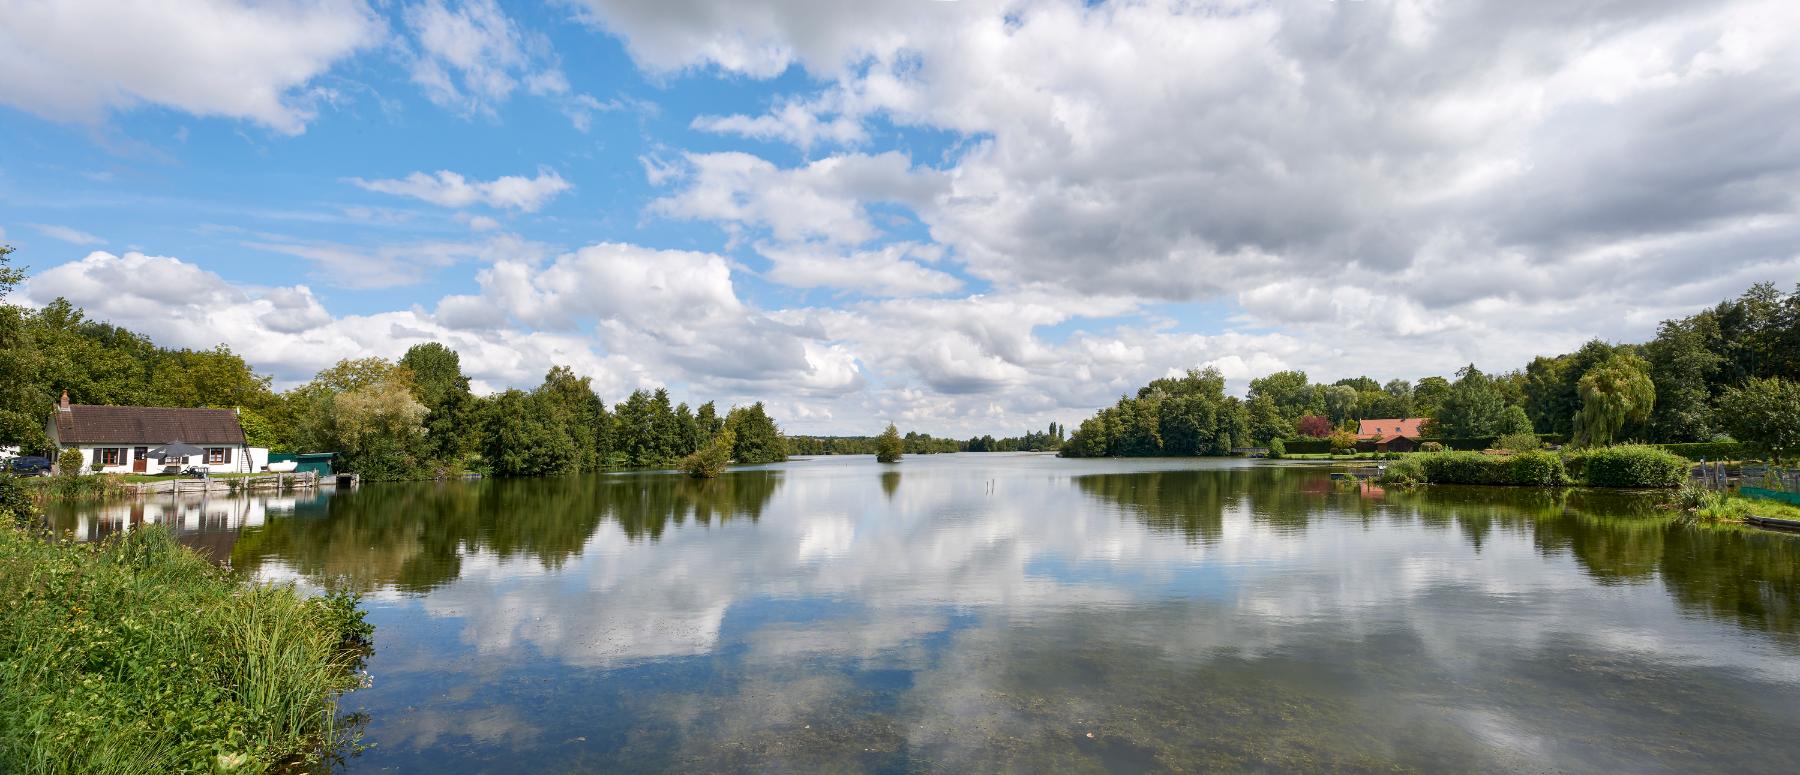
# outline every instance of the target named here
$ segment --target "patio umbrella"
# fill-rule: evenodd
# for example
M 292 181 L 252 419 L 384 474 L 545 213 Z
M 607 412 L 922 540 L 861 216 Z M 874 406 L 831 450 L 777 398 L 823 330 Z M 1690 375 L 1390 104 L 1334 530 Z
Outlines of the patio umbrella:
M 171 458 L 182 458 L 204 454 L 204 450 L 199 447 L 181 442 L 171 442 L 163 446 L 154 448 L 147 452 L 147 457 L 165 460 Z

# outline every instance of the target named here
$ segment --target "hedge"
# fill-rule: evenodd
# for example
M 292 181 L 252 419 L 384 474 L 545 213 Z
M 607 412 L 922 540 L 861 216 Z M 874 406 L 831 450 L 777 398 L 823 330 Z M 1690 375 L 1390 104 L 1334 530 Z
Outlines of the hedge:
M 1322 454 L 1331 453 L 1330 441 L 1323 439 L 1295 439 L 1284 441 L 1286 454 Z
M 1706 460 L 1710 461 L 1729 460 L 1743 460 L 1752 456 L 1747 446 L 1739 442 L 1706 442 L 1702 443 L 1672 443 L 1655 445 L 1659 448 L 1691 460 Z
M 1504 456 L 1490 455 L 1464 451 L 1439 453 L 1415 456 L 1423 481 L 1435 484 L 1508 485 L 1515 486 L 1559 486 L 1569 484 L 1571 480 L 1559 455 L 1542 452 L 1528 452 Z
M 1692 463 L 1681 456 L 1660 447 L 1648 445 L 1621 445 L 1579 451 L 1569 457 L 1569 469 L 1587 486 L 1635 488 L 1640 487 L 1677 487 L 1688 480 Z

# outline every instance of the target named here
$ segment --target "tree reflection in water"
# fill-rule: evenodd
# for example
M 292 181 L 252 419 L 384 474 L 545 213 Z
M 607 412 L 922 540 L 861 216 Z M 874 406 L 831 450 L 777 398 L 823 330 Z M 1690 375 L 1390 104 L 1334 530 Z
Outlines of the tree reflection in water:
M 425 592 L 460 576 L 467 553 L 489 553 L 501 559 L 530 558 L 553 571 L 578 554 L 601 525 L 610 519 L 632 540 L 657 540 L 671 524 L 719 525 L 735 519 L 758 520 L 783 480 L 781 471 L 752 470 L 703 481 L 664 472 L 544 479 L 382 485 L 339 494 L 326 500 L 327 514 L 272 521 L 243 531 L 232 551 L 233 565 L 254 573 L 267 562 L 278 562 L 321 584 L 342 584 L 362 592 L 391 585 L 405 592 Z

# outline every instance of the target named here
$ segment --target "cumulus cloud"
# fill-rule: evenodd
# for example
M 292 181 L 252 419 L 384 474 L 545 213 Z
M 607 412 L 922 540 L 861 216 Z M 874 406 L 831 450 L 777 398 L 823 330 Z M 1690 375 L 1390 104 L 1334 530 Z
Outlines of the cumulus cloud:
M 815 238 L 842 244 L 863 244 L 883 234 L 870 216 L 867 205 L 880 202 L 896 202 L 921 207 L 944 187 L 942 176 L 928 169 L 915 168 L 903 153 L 889 152 L 876 155 L 852 154 L 827 157 L 793 169 L 782 169 L 767 160 L 742 152 L 686 154 L 686 186 L 672 195 L 655 200 L 650 206 L 651 212 L 674 218 L 718 221 L 732 227 L 765 229 L 779 240 L 794 241 Z
M 414 172 L 404 178 L 371 180 L 353 178 L 349 181 L 366 190 L 398 196 L 410 197 L 446 207 L 461 208 L 477 204 L 534 213 L 559 195 L 574 188 L 553 169 L 541 167 L 535 177 L 505 176 L 490 181 L 470 180 L 453 171 L 441 170 L 433 174 Z
M 447 326 L 482 328 L 510 320 L 532 329 L 575 332 L 590 327 L 609 351 L 632 353 L 633 358 L 712 389 L 730 391 L 773 390 L 835 394 L 860 388 L 863 378 L 849 350 L 824 340 L 819 330 L 803 321 L 777 320 L 740 300 L 726 261 L 717 254 L 653 249 L 618 243 L 602 243 L 558 256 L 543 267 L 520 261 L 501 261 L 480 273 L 481 294 L 448 296 L 437 305 L 437 320 Z
M 1658 319 L 1800 268 L 1800 143 L 1782 129 L 1800 109 L 1800 47 L 1791 45 L 1800 14 L 1792 4 L 1752 0 L 1710 4 L 1592 0 L 1522 13 L 1508 6 L 1407 1 L 1388 3 L 1081 3 L 1070 0 L 946 4 L 877 1 L 842 10 L 808 2 L 733 3 L 695 0 L 676 4 L 589 0 L 593 21 L 622 38 L 642 66 L 659 71 L 703 66 L 764 78 L 797 65 L 830 82 L 818 91 L 777 98 L 766 115 L 700 116 L 694 127 L 812 146 L 859 143 L 874 119 L 965 138 L 942 166 L 909 172 L 934 186 L 917 196 L 882 196 L 821 186 L 826 164 L 870 157 L 847 153 L 789 167 L 746 155 L 695 158 L 683 189 L 652 204 L 655 214 L 718 221 L 733 235 L 757 229 L 778 239 L 862 244 L 895 234 L 866 207 L 877 200 L 904 206 L 968 273 L 1000 289 L 1059 288 L 1078 307 L 1095 294 L 1131 299 L 1140 305 L 1212 303 L 1234 311 L 1230 324 L 1334 343 L 1283 360 L 1329 373 L 1436 373 L 1473 359 L 1500 367 L 1592 337 L 1643 338 Z M 917 367 L 946 389 L 981 391 L 1016 380 L 1013 358 L 933 339 L 917 347 Z M 1276 359 L 1245 352 L 1235 362 L 1274 364 Z
M 719 226 L 723 255 L 701 237 L 677 251 L 606 242 L 559 254 L 462 245 L 367 247 L 264 239 L 321 267 L 366 265 L 381 283 L 413 282 L 439 266 L 480 260 L 479 288 L 365 325 L 437 332 L 484 347 L 482 381 L 531 383 L 548 352 L 618 369 L 614 385 L 642 384 L 645 375 L 790 406 L 799 430 L 840 430 L 897 417 L 931 430 L 988 432 L 1071 420 L 1169 370 L 1213 364 L 1240 390 L 1245 379 L 1280 368 L 1306 368 L 1318 376 L 1425 376 L 1472 361 L 1501 370 L 1594 336 L 1628 340 L 1756 281 L 1800 277 L 1800 136 L 1787 129 L 1800 110 L 1799 8 L 1777 0 L 1582 0 L 1538 6 L 1405 0 L 1378 3 L 1011 0 L 825 2 L 821 0 L 577 0 L 584 20 L 615 35 L 653 78 L 678 73 L 772 80 L 763 110 L 682 117 L 689 128 L 709 133 L 705 153 L 655 144 L 639 150 L 654 218 Z M 427 1 L 400 12 L 421 83 L 453 110 L 479 114 L 520 91 L 576 100 L 553 52 L 489 2 Z M 472 180 L 449 170 L 353 184 L 451 207 L 538 212 L 571 186 L 546 168 L 535 176 Z M 265 329 L 333 328 L 301 294 L 282 308 L 258 291 Z M 778 309 L 739 285 L 749 275 L 779 286 L 777 298 L 829 300 Z M 300 105 L 305 68 L 272 92 L 278 105 Z M 727 150 L 747 139 L 794 145 L 794 149 Z M 0 99 L 18 100 L 12 71 L 0 75 Z M 464 218 L 472 230 L 498 229 L 494 217 Z
M 315 104 L 324 93 L 313 82 L 337 62 L 380 41 L 386 25 L 362 0 L 278 0 L 250 3 L 239 0 L 185 0 L 163 3 L 120 3 L 97 0 L 68 0 L 54 3 L 0 0 L 0 49 L 8 52 L 6 67 L 0 68 L 0 101 L 52 120 L 98 123 L 111 111 L 146 105 L 164 106 L 195 114 L 253 121 L 285 134 L 300 134 L 315 114 Z
M 412 345 L 435 340 L 459 351 L 465 369 L 483 390 L 535 384 L 552 365 L 563 364 L 592 377 L 603 394 L 615 396 L 637 387 L 656 384 L 644 367 L 627 356 L 598 352 L 589 338 L 577 333 L 527 331 L 511 327 L 472 330 L 447 328 L 419 309 L 333 317 L 306 286 L 261 288 L 239 285 L 192 263 L 172 257 L 94 252 L 87 257 L 39 272 L 28 280 L 23 296 L 37 302 L 61 296 L 86 309 L 92 317 L 150 333 L 164 346 L 206 348 L 224 343 L 283 385 L 297 384 L 340 359 L 377 356 L 396 358 Z
M 949 274 L 925 267 L 915 259 L 938 261 L 942 254 L 941 247 L 899 242 L 876 250 L 852 252 L 844 256 L 818 245 L 758 245 L 756 250 L 774 264 L 765 277 L 775 282 L 796 288 L 826 288 L 878 296 L 909 296 L 941 294 L 959 290 L 963 283 Z

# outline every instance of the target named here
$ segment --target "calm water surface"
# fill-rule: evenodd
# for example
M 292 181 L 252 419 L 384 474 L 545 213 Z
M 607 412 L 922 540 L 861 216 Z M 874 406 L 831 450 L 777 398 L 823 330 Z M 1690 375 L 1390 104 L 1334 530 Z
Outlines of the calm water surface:
M 339 495 L 149 503 L 56 515 L 61 526 L 94 537 L 138 521 L 163 521 L 249 575 L 313 586 L 343 582 L 367 591 L 377 638 L 373 687 L 345 697 L 346 709 L 366 712 L 370 750 L 346 762 L 348 772 L 820 771 L 935 772 L 1357 771 L 1800 772 L 1800 538 L 1683 527 L 1634 495 L 1468 488 L 1406 493 L 1334 486 L 1324 469 L 1234 461 L 1073 461 L 1033 455 L 963 454 L 877 465 L 868 458 L 810 458 L 699 483 L 674 474 L 625 474 L 554 480 L 369 486 Z

